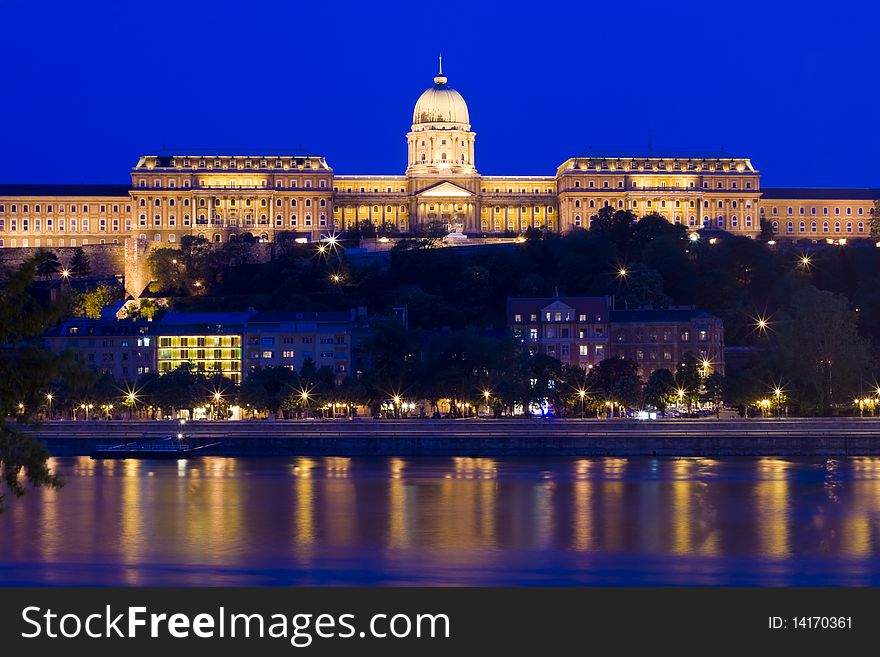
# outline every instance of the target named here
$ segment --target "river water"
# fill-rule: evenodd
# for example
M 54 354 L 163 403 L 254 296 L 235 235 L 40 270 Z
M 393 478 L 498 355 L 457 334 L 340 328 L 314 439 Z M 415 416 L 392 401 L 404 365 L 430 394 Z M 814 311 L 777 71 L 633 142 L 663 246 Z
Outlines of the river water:
M 0 584 L 173 586 L 258 585 L 880 585 L 880 459 L 690 458 L 479 459 L 475 458 L 299 458 L 281 459 L 205 458 L 188 461 L 94 461 L 84 458 L 53 458 L 52 465 L 65 476 L 66 486 L 58 491 L 32 490 L 22 499 L 9 499 L 9 510 L 0 517 Z

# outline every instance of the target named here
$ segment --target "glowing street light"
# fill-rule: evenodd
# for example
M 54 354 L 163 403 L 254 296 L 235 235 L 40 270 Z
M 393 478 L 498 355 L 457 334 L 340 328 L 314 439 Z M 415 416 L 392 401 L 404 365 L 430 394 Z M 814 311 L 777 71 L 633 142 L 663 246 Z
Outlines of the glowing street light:
M 70 273 L 69 269 L 64 268 L 66 269 L 62 269 L 61 273 L 62 279 L 66 280 L 70 277 Z
M 811 264 L 811 258 L 805 254 L 800 257 L 799 263 L 802 268 L 806 270 L 810 268 Z
M 585 414 L 585 399 L 587 395 L 587 391 L 581 387 L 577 392 L 581 405 L 581 415 L 583 420 Z
M 626 279 L 629 274 L 628 270 L 624 267 L 620 267 L 617 272 L 617 276 L 622 279 Z
M 770 328 L 771 324 L 769 320 L 766 316 L 760 316 L 753 317 L 755 330 L 759 331 L 759 333 L 766 334 Z

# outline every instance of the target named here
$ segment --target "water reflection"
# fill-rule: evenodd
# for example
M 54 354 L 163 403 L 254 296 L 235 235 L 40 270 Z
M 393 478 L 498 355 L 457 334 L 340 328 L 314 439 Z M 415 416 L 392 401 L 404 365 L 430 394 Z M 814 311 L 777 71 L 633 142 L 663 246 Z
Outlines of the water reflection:
M 53 459 L 50 466 L 63 473 L 68 484 L 59 491 L 33 490 L 0 518 L 0 583 L 165 585 L 290 583 L 547 584 L 880 584 L 880 459 L 653 459 L 599 458 L 531 461 L 464 457 L 449 459 L 366 459 L 302 457 L 288 460 L 207 458 L 193 461 L 93 461 L 85 458 Z

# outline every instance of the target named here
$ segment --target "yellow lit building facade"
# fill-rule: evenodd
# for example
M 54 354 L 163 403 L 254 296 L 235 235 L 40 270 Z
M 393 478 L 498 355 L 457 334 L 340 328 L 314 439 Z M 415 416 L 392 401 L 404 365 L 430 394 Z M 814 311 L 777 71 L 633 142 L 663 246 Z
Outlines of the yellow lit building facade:
M 231 379 L 234 383 L 240 383 L 242 374 L 242 336 L 250 313 L 184 313 L 171 311 L 162 319 L 156 346 L 157 369 L 160 375 L 170 372 L 185 364 L 209 376 L 219 374 Z
M 868 237 L 870 212 L 880 194 L 878 189 L 761 189 L 760 174 L 749 159 L 720 152 L 592 152 L 566 160 L 549 176 L 485 176 L 478 173 L 475 136 L 464 97 L 451 87 L 441 70 L 417 101 L 407 139 L 407 168 L 402 175 L 337 175 L 322 156 L 290 153 L 169 152 L 142 156 L 131 171 L 131 185 L 0 185 L 0 247 L 60 247 L 120 243 L 133 237 L 154 245 L 175 245 L 183 235 L 200 235 L 213 242 L 225 242 L 245 234 L 271 242 L 282 232 L 310 240 L 368 222 L 406 232 L 439 221 L 450 231 L 474 235 L 512 236 L 533 227 L 560 233 L 586 227 L 603 206 L 630 210 L 639 216 L 655 212 L 690 229 L 708 228 L 756 237 L 762 218 L 772 223 L 780 239 L 834 239 Z

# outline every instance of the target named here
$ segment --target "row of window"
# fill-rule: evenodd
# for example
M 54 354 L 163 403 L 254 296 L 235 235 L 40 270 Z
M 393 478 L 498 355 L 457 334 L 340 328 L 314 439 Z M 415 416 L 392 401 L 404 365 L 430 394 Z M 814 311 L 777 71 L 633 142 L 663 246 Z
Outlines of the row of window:
M 53 239 L 46 239 L 45 247 L 51 247 L 55 246 L 62 247 L 66 246 L 75 247 L 79 245 L 86 246 L 90 244 L 89 239 L 85 238 L 78 244 L 76 239 L 71 238 L 67 245 L 64 238 L 59 239 L 57 244 L 53 244 Z M 37 247 L 44 246 L 39 238 L 33 240 L 33 245 L 28 238 L 21 239 L 20 245 L 17 238 L 11 238 L 9 241 L 10 248 L 22 247 L 24 248 L 32 246 Z M 0 248 L 6 247 L 6 238 L 0 238 Z M 102 245 L 107 243 L 105 239 L 101 239 L 97 242 Z M 112 241 L 113 244 L 118 244 L 119 240 L 114 238 Z
M 199 186 L 205 188 L 229 188 L 238 189 L 269 188 L 268 179 L 244 179 L 240 182 L 236 179 L 220 180 L 213 178 L 201 178 L 197 180 Z M 275 189 L 288 189 L 299 189 L 299 179 L 291 178 L 285 186 L 285 179 L 275 179 Z M 163 178 L 153 178 L 153 184 L 149 186 L 147 178 L 142 178 L 137 181 L 137 188 L 150 188 L 158 189 L 163 188 Z M 176 179 L 167 179 L 167 188 L 174 189 L 178 187 Z M 305 179 L 303 183 L 303 188 L 310 189 L 314 186 L 312 179 Z M 182 189 L 188 189 L 192 186 L 190 179 L 184 179 L 181 185 Z M 323 189 L 327 188 L 327 179 L 319 179 L 317 187 Z
M 591 315 L 588 321 L 588 315 L 584 313 L 576 313 L 570 310 L 564 311 L 548 311 L 543 313 L 542 317 L 545 322 L 574 322 L 577 315 L 577 321 L 581 323 L 592 322 L 601 323 L 603 320 L 601 315 Z M 530 313 L 529 318 L 529 322 L 538 322 L 539 313 Z M 523 319 L 523 315 L 519 313 L 514 314 L 514 323 L 522 323 Z
M 210 204 L 212 207 L 223 206 L 224 199 L 229 207 L 236 207 L 236 198 L 225 199 L 213 198 Z M 151 204 L 155 207 L 162 207 L 162 199 L 156 197 Z M 209 202 L 204 198 L 199 198 L 198 207 L 207 207 Z M 167 207 L 176 207 L 176 201 L 173 197 L 167 200 Z M 147 199 L 141 198 L 139 201 L 139 207 L 146 207 L 148 203 Z M 298 199 L 292 198 L 288 204 L 292 207 L 296 207 L 298 203 Z M 263 198 L 260 201 L 260 207 L 268 207 L 267 199 Z M 305 199 L 304 203 L 306 207 L 312 207 L 312 199 Z M 245 199 L 244 206 L 249 208 L 252 204 L 252 199 Z M 319 202 L 319 207 L 326 207 L 326 199 L 321 198 Z M 275 203 L 276 207 L 283 207 L 283 200 L 279 198 Z M 190 199 L 186 198 L 183 201 L 183 207 L 189 207 L 190 203 Z
M 80 212 L 87 215 L 90 211 L 90 207 L 87 203 L 80 206 L 72 203 L 69 207 L 69 212 L 74 213 Z M 10 205 L 10 213 L 19 213 L 19 207 L 15 202 Z M 21 213 L 27 213 L 31 212 L 29 204 L 21 204 Z M 34 214 L 43 212 L 41 204 L 34 204 L 33 209 Z M 46 204 L 45 209 L 46 214 L 55 212 L 53 204 Z M 107 210 L 107 205 L 101 204 L 98 206 L 100 214 L 106 214 Z M 111 206 L 112 208 L 112 213 L 119 213 L 122 206 L 115 204 Z M 65 205 L 57 204 L 57 213 L 61 214 L 65 212 Z M 6 213 L 6 203 L 0 203 L 0 213 Z M 131 209 L 131 205 L 124 205 L 125 212 L 130 213 Z
M 845 207 L 845 215 L 853 215 L 852 207 Z M 777 215 L 779 208 L 774 205 L 771 209 L 771 215 Z M 790 205 L 787 209 L 787 215 L 794 215 L 794 208 Z M 822 207 L 822 215 L 829 215 L 829 207 Z M 841 215 L 841 207 L 834 207 L 834 215 Z M 864 207 L 857 207 L 857 215 L 864 215 Z M 798 214 L 802 215 L 806 214 L 804 207 L 798 207 Z M 810 215 L 817 215 L 817 207 L 811 207 Z
M 630 184 L 630 189 L 682 189 L 677 181 L 672 188 L 669 188 L 666 181 L 661 181 L 656 185 L 652 185 L 650 181 L 639 181 L 633 180 Z M 734 190 L 739 189 L 737 181 L 729 181 L 729 186 L 727 186 L 721 181 L 716 181 L 715 189 L 723 190 L 728 189 Z M 603 189 L 611 189 L 611 181 L 603 180 L 601 187 Z M 596 189 L 596 181 L 589 180 L 586 188 L 591 189 Z M 625 185 L 623 180 L 617 180 L 616 189 L 623 189 Z M 581 180 L 574 180 L 574 189 L 582 188 Z M 695 181 L 689 181 L 687 189 L 696 189 Z M 752 181 L 745 181 L 744 189 L 752 189 Z M 702 189 L 710 189 L 710 182 L 704 181 L 702 185 Z
M 735 209 L 739 207 L 740 201 L 736 200 L 719 200 L 715 202 L 718 208 L 725 208 L 725 203 L 729 203 L 731 207 Z M 608 207 L 616 202 L 618 207 L 622 208 L 625 201 L 612 199 L 602 201 L 604 207 Z M 588 208 L 595 208 L 597 204 L 597 199 L 589 199 L 588 204 Z M 639 208 L 639 200 L 631 200 L 630 205 L 633 208 Z M 653 207 L 654 199 L 647 199 L 645 202 L 646 207 Z M 580 199 L 575 199 L 574 204 L 574 208 L 580 208 L 582 204 Z M 667 200 L 659 200 L 659 207 L 667 208 Z M 681 200 L 674 200 L 674 208 L 681 208 Z M 703 200 L 703 208 L 710 208 L 710 200 Z M 690 200 L 687 206 L 692 208 L 696 207 L 696 201 Z M 745 208 L 751 208 L 753 204 L 749 201 L 744 201 Z
M 860 233 L 864 233 L 865 229 L 864 221 L 856 223 L 856 232 Z M 845 222 L 845 233 L 853 233 L 853 222 Z M 831 232 L 829 222 L 822 222 L 822 232 L 827 233 Z M 818 222 L 810 222 L 810 232 L 814 233 L 818 232 Z M 802 233 L 806 233 L 806 222 L 799 222 L 798 228 L 798 232 Z M 794 232 L 794 222 L 788 222 L 786 228 L 786 232 L 790 234 Z M 841 222 L 835 222 L 833 233 L 841 233 Z M 772 224 L 774 232 L 779 233 L 779 223 L 775 221 Z
M 273 359 L 275 352 L 272 350 L 249 350 L 247 353 L 247 359 Z M 338 358 L 346 358 L 345 354 L 336 354 L 332 351 L 322 351 L 318 353 L 318 357 L 323 359 Z M 294 358 L 294 351 L 282 351 L 282 358 Z
M 192 158 L 177 158 L 171 158 L 171 167 L 193 167 L 193 162 L 197 162 L 198 168 L 239 168 L 251 169 L 257 166 L 261 169 L 286 167 L 312 169 L 312 160 L 303 158 L 298 159 L 294 157 L 252 159 L 238 158 L 217 158 L 213 159 L 207 158 L 200 158 L 196 160 Z
M 666 162 L 647 161 L 615 161 L 613 168 L 607 160 L 600 163 L 592 161 L 587 162 L 586 169 L 591 170 L 609 170 L 613 169 L 620 170 L 653 170 L 656 166 L 656 170 L 680 170 L 727 171 L 744 171 L 746 166 L 742 163 L 726 163 L 702 162 L 699 167 L 695 162 L 690 161 L 685 163 L 673 162 L 672 167 L 667 167 Z

